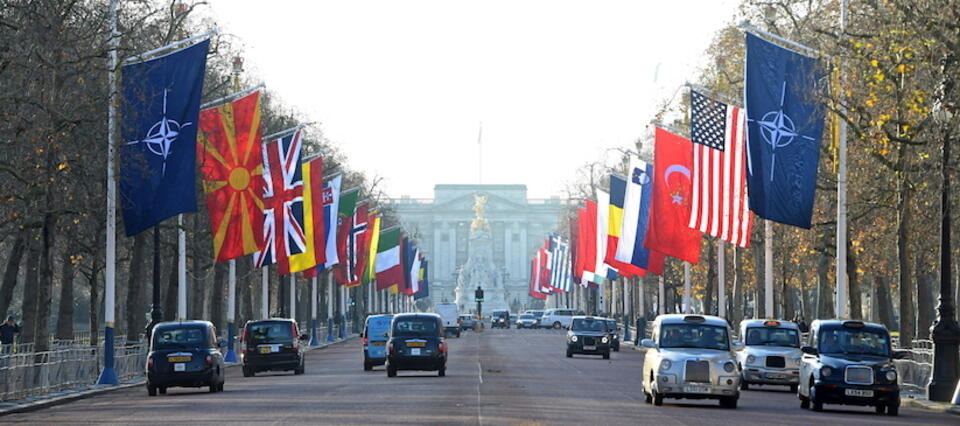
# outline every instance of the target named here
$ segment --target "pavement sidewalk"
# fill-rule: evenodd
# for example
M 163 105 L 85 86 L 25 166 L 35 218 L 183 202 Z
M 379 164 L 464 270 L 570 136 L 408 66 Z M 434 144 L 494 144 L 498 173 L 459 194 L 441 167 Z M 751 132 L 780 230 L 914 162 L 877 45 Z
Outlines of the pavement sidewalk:
M 33 411 L 109 392 L 144 385 L 145 379 L 139 378 L 126 381 L 116 386 L 108 385 L 92 385 L 15 401 L 0 402 L 0 417 L 9 414 Z M 332 342 L 324 342 L 316 346 L 309 347 L 306 351 L 318 350 L 333 345 L 349 341 L 358 335 L 352 334 L 343 339 Z M 227 363 L 227 368 L 239 366 L 240 362 L 235 363 Z

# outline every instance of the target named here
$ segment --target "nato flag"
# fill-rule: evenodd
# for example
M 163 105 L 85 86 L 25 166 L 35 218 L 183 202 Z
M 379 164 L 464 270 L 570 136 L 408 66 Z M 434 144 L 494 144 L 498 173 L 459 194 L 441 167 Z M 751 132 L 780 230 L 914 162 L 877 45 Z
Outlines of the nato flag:
M 748 185 L 750 209 L 762 218 L 810 229 L 819 158 L 820 143 L 823 130 L 823 111 L 815 99 L 818 84 L 823 80 L 823 72 L 817 60 L 780 47 L 747 32 L 746 41 L 747 52 L 745 96 L 748 122 Z
M 126 235 L 132 236 L 176 214 L 196 211 L 195 190 L 195 149 L 198 118 L 209 39 L 192 46 L 158 58 L 125 66 L 122 70 L 122 107 L 120 161 L 120 196 Z

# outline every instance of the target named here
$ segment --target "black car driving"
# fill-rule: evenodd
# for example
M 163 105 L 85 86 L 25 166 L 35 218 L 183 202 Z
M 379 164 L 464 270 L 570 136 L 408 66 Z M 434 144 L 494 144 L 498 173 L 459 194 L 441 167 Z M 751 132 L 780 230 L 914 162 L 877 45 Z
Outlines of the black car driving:
M 283 318 L 272 318 L 265 320 L 250 321 L 244 326 L 241 336 L 241 354 L 242 370 L 244 377 L 253 377 L 257 372 L 266 371 L 292 371 L 297 375 L 305 373 L 305 341 L 310 337 L 306 335 L 300 335 L 295 320 Z
M 216 336 L 215 327 L 209 321 L 183 321 L 179 322 L 162 322 L 153 327 L 150 350 L 147 356 L 146 373 L 147 378 L 146 385 L 149 396 L 155 396 L 158 392 L 164 395 L 169 387 L 199 387 L 208 386 L 211 393 L 223 390 L 225 379 L 225 370 L 223 357 L 220 351 L 221 344 Z
M 616 352 L 619 352 L 620 348 L 620 333 L 621 331 L 615 319 L 606 319 L 608 330 L 608 334 L 610 341 L 611 349 Z
M 510 316 L 509 311 L 503 310 L 496 310 L 491 312 L 491 328 L 510 328 Z
M 445 376 L 447 357 L 447 345 L 444 337 L 444 329 L 441 317 L 436 314 L 419 313 L 415 314 L 403 314 L 395 315 L 391 323 L 387 351 L 386 369 L 388 377 L 395 377 L 399 370 L 437 371 L 439 376 Z
M 821 411 L 824 403 L 849 405 L 874 406 L 877 413 L 898 414 L 900 400 L 896 366 L 892 359 L 904 358 L 905 353 L 892 351 L 889 333 L 883 325 L 849 320 L 817 320 L 811 324 L 808 345 L 801 348 L 803 355 L 800 367 L 801 382 L 798 391 L 801 407 Z
M 576 354 L 602 355 L 603 359 L 609 359 L 611 349 L 608 331 L 607 319 L 585 316 L 576 316 L 571 319 L 571 325 L 567 333 L 566 344 L 567 342 L 566 355 L 569 358 Z

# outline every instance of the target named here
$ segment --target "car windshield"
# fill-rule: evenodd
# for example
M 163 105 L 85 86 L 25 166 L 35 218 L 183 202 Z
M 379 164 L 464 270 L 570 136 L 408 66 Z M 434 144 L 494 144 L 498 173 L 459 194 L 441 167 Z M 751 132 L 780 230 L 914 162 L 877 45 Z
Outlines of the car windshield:
M 607 324 L 605 320 L 591 319 L 574 319 L 572 324 L 571 329 L 575 331 L 582 331 L 607 332 Z
M 798 330 L 786 328 L 766 327 L 752 327 L 747 329 L 745 345 L 750 346 L 763 346 L 800 347 L 800 338 Z
M 819 335 L 819 343 L 818 352 L 826 354 L 868 355 L 885 356 L 890 356 L 890 342 L 887 334 L 884 330 L 863 328 L 857 329 L 843 327 L 834 329 L 821 329 Z
M 439 334 L 437 322 L 434 318 L 403 318 L 395 320 L 393 334 L 395 336 L 435 336 Z
M 534 319 L 533 315 L 528 314 L 524 314 L 520 316 L 520 319 L 526 319 L 530 320 Z
M 154 333 L 153 349 L 160 349 L 171 348 L 194 347 L 205 345 L 205 328 L 199 327 L 184 327 L 182 328 L 163 328 Z
M 503 317 L 507 316 L 507 313 L 505 312 L 493 312 L 492 315 L 494 317 Z
M 659 346 L 662 348 L 697 348 L 721 350 L 729 350 L 729 341 L 726 327 L 703 324 L 694 324 L 685 323 L 681 324 L 665 324 L 661 325 Z
M 610 331 L 616 330 L 617 326 L 616 321 L 614 320 L 607 320 L 607 326 Z
M 251 344 L 269 343 L 280 342 L 288 342 L 292 340 L 292 332 L 291 323 L 285 322 L 266 322 L 264 323 L 256 323 L 248 325 Z

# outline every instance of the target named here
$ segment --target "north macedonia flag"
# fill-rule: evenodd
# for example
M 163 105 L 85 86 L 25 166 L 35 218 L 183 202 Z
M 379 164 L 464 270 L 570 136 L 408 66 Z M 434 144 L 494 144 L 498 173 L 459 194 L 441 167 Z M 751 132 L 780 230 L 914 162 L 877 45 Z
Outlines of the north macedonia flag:
M 262 243 L 263 235 L 263 192 L 261 140 L 261 113 L 259 92 L 255 92 L 233 102 L 201 111 L 199 121 L 197 155 L 213 236 L 215 262 L 221 262 L 255 252 Z

